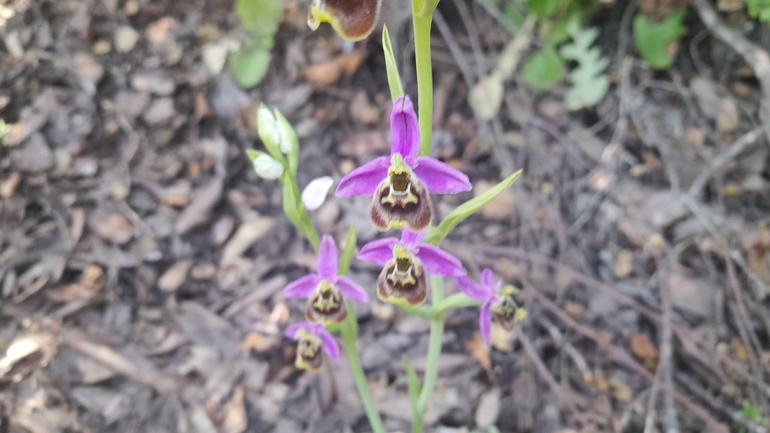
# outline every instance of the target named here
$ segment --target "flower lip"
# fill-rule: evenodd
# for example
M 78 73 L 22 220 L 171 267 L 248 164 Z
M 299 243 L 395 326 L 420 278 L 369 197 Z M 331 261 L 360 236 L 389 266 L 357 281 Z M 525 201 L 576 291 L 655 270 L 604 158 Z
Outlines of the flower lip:
M 335 362 L 339 362 L 339 347 L 333 336 L 326 330 L 324 325 L 319 323 L 312 323 L 305 322 L 292 325 L 286 329 L 285 334 L 288 337 L 297 340 L 302 341 L 309 338 L 311 342 L 316 338 L 320 341 L 323 351 L 332 358 Z

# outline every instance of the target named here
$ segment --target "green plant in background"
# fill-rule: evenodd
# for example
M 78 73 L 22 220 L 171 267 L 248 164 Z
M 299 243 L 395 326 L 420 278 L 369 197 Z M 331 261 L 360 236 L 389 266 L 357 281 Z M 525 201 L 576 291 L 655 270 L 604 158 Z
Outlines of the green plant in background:
M 748 13 L 751 18 L 759 20 L 766 23 L 770 23 L 770 0 L 747 0 L 746 2 Z
M 265 75 L 269 66 L 271 58 L 270 52 L 273 47 L 275 34 L 277 30 L 282 6 L 282 0 L 238 0 L 235 8 L 244 29 L 250 32 L 250 36 L 244 43 L 240 50 L 232 54 L 230 60 L 231 68 L 234 76 L 239 85 L 245 88 L 253 87 L 260 82 Z
M 566 105 L 571 111 L 598 104 L 606 94 L 609 88 L 609 79 L 603 72 L 609 64 L 609 60 L 603 57 L 599 48 L 591 46 L 599 35 L 598 28 L 583 28 L 576 19 L 571 21 L 567 27 L 567 31 L 572 39 L 572 43 L 562 46 L 560 53 L 562 58 L 577 62 L 578 66 L 569 74 L 572 85 L 566 96 Z
M 654 23 L 646 16 L 642 14 L 637 15 L 633 24 L 633 32 L 636 43 L 640 53 L 644 59 L 654 69 L 662 70 L 667 69 L 671 66 L 671 59 L 673 55 L 671 48 L 685 32 L 683 21 L 685 13 L 682 11 L 669 14 L 662 23 Z
M 741 415 L 744 419 L 760 424 L 763 422 L 763 408 L 760 406 L 754 406 L 748 401 L 744 399 Z M 748 432 L 747 428 L 743 426 L 739 426 L 738 430 L 742 433 Z
M 4 144 L 4 137 L 7 132 L 7 126 L 6 122 L 2 119 L 0 119 L 0 146 Z

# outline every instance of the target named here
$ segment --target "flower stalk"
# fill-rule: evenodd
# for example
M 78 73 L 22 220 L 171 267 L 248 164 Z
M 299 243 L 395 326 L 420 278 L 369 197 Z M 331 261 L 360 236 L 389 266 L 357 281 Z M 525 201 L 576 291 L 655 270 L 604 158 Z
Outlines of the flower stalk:
M 432 122 L 433 84 L 430 37 L 432 22 L 432 10 L 427 14 L 423 9 L 424 4 L 432 0 L 424 0 L 422 1 L 413 1 L 413 26 L 415 45 L 416 70 L 418 91 L 419 113 L 419 125 L 421 140 L 421 146 L 419 154 L 423 156 L 429 156 L 430 152 L 432 136 Z

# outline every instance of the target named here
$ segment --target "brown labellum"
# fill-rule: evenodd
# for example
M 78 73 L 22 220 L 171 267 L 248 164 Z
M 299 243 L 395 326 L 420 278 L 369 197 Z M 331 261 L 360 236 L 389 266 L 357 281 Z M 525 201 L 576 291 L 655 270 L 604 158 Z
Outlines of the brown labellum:
M 385 302 L 397 303 L 403 303 L 412 306 L 418 306 L 423 304 L 427 298 L 427 274 L 424 267 L 419 261 L 415 260 L 411 257 L 400 257 L 393 260 L 386 265 L 378 277 L 378 297 Z
M 313 0 L 308 13 L 308 24 L 312 30 L 316 30 L 322 22 L 329 22 L 343 39 L 353 41 L 358 41 L 367 37 L 373 30 L 378 18 L 382 0 Z
M 490 310 L 494 319 L 507 331 L 510 332 L 515 328 L 515 325 L 519 322 L 517 312 L 519 308 L 511 293 L 503 293 L 501 296 L 501 301 L 493 305 Z
M 309 299 L 305 314 L 308 321 L 314 323 L 340 323 L 346 319 L 348 312 L 344 298 L 338 289 L 334 286 L 324 281 Z
M 321 340 L 313 336 L 308 336 L 301 339 L 298 344 L 295 366 L 300 369 L 305 369 L 311 371 L 315 371 L 319 370 L 323 362 L 323 357 L 322 344 Z
M 372 203 L 371 212 L 372 221 L 380 231 L 386 231 L 390 229 L 407 227 L 414 232 L 420 232 L 427 228 L 431 223 L 433 207 L 427 188 L 415 179 L 410 179 L 408 173 L 393 174 L 379 186 Z

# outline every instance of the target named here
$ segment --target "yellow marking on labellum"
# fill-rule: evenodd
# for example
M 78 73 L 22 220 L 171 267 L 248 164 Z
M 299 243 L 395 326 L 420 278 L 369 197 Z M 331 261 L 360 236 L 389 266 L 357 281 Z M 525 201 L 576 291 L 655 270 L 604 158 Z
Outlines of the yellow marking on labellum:
M 338 291 L 334 285 L 325 280 L 320 283 L 318 290 L 320 295 L 314 303 L 312 307 L 322 312 L 328 312 L 339 308 L 339 303 L 336 301 L 339 297 Z
M 399 204 L 402 208 L 411 203 L 419 204 L 419 199 L 412 191 L 412 189 L 419 194 L 420 190 L 418 185 L 413 185 L 411 181 L 412 173 L 411 168 L 403 162 L 403 157 L 399 154 L 394 154 L 391 158 L 391 165 L 388 171 L 390 188 L 387 196 L 381 199 L 381 203 L 393 205 Z
M 415 260 L 414 255 L 400 245 L 396 245 L 393 250 L 396 263 L 396 265 L 391 273 L 386 277 L 392 284 L 399 284 L 403 286 L 409 284 L 415 284 L 416 280 L 412 274 L 413 261 Z
M 322 361 L 320 357 L 322 356 L 321 352 L 322 341 L 315 335 L 303 330 L 298 331 L 299 339 L 297 350 L 297 356 L 295 362 L 295 366 L 299 369 L 314 371 L 319 369 Z

